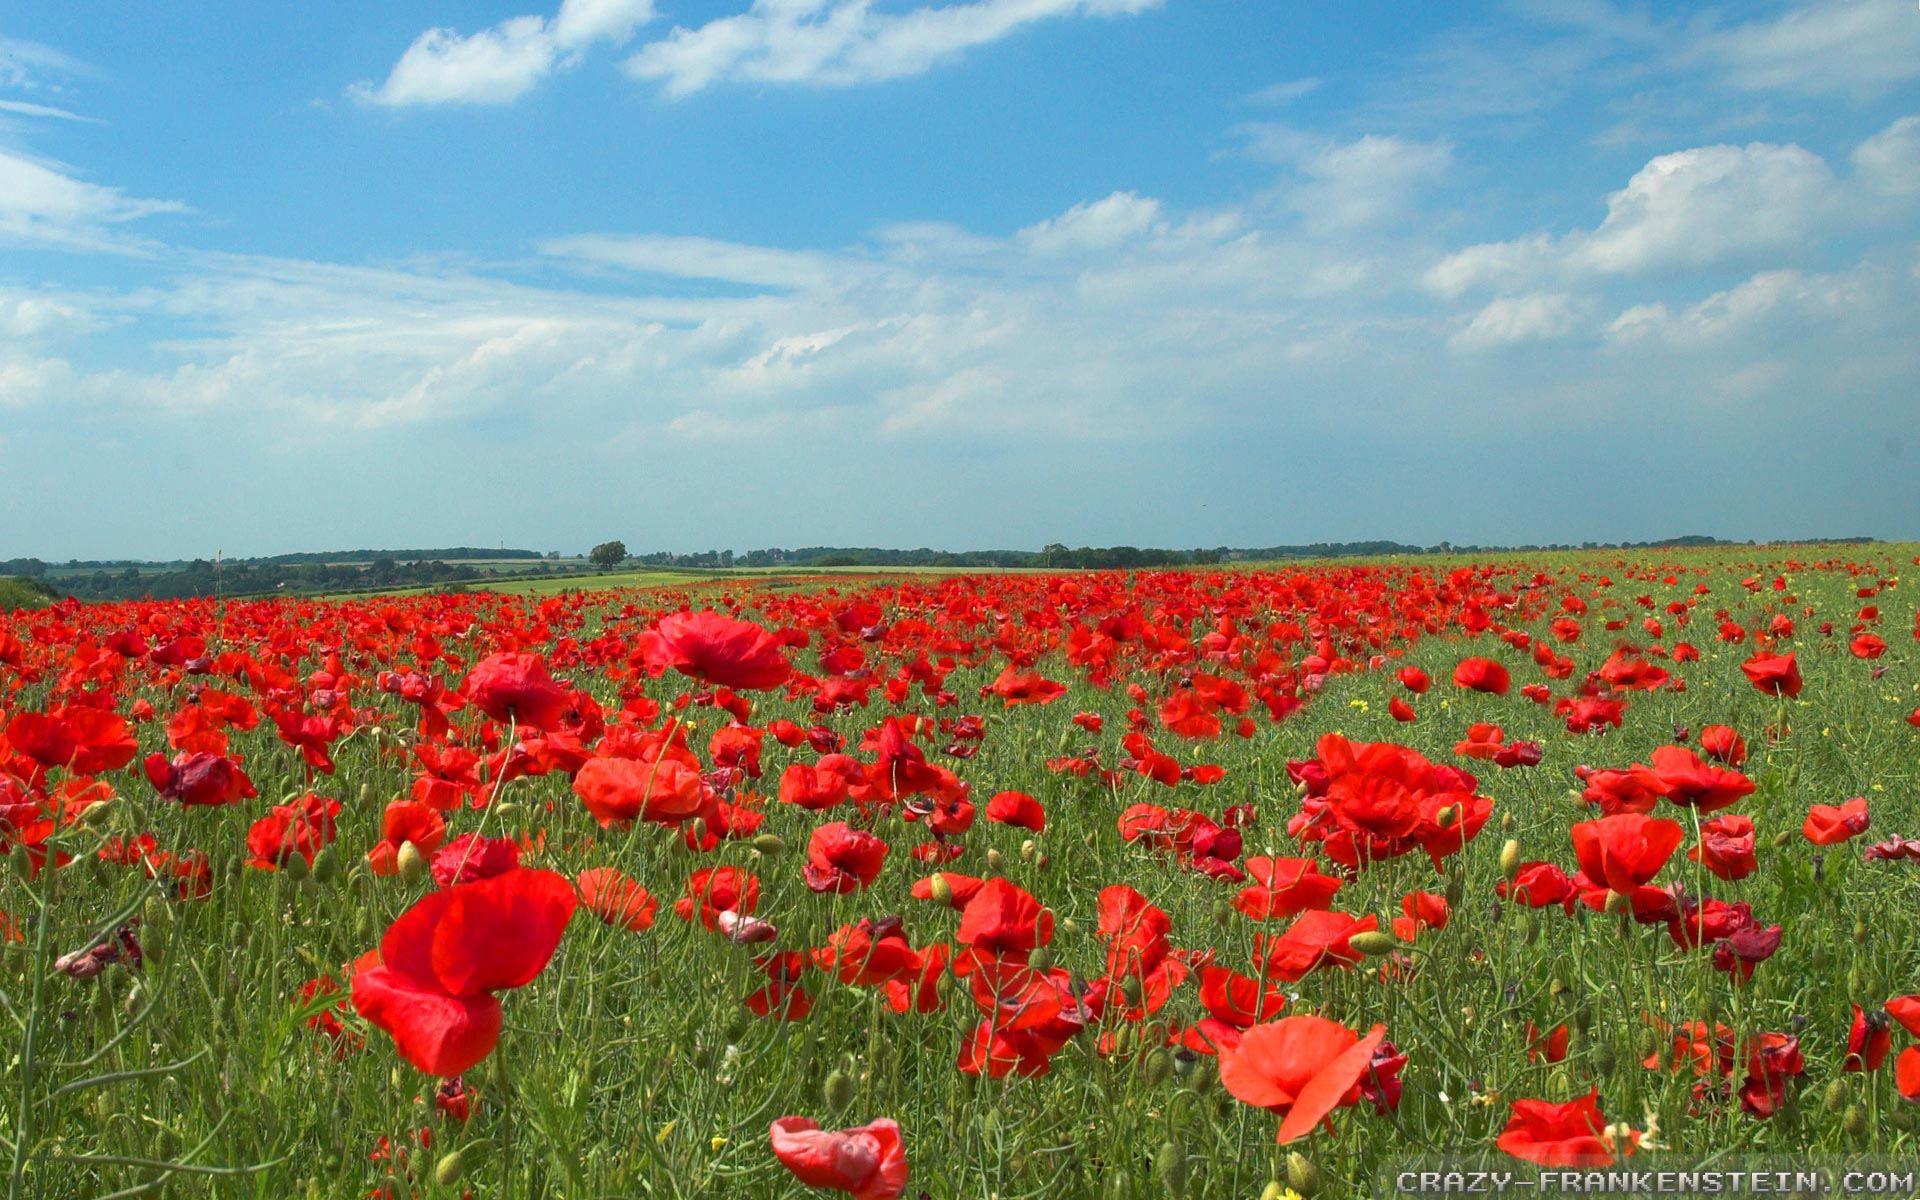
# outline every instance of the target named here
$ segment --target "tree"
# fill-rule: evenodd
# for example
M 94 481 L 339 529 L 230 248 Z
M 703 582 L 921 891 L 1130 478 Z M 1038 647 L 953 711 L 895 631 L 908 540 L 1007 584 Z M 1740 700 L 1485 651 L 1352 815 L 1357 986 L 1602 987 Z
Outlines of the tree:
M 629 556 L 623 541 L 614 540 L 594 546 L 589 555 L 590 562 L 604 569 L 610 569 L 624 561 Z

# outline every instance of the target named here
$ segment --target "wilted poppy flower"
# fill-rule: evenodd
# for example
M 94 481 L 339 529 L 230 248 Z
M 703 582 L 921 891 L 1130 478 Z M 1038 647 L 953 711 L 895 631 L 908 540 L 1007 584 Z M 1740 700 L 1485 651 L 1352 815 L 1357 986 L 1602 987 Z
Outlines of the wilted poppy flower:
M 805 1186 L 846 1192 L 858 1200 L 894 1200 L 905 1192 L 909 1170 L 898 1124 L 883 1118 L 865 1126 L 838 1131 L 822 1131 L 814 1120 L 790 1115 L 772 1122 L 769 1136 L 774 1154 Z
M 458 1075 L 485 1059 L 498 1041 L 502 1011 L 494 992 L 521 987 L 533 980 L 548 963 L 578 902 L 573 887 L 563 876 L 540 870 L 515 870 L 490 879 L 430 893 L 390 925 L 379 950 L 363 956 L 356 965 L 351 992 L 356 1011 L 393 1037 L 401 1057 L 425 1073 L 446 1077 Z
M 177 754 L 170 760 L 158 753 L 149 755 L 144 762 L 145 774 L 160 795 L 188 807 L 221 806 L 256 797 L 258 793 L 245 771 L 224 754 L 207 752 Z

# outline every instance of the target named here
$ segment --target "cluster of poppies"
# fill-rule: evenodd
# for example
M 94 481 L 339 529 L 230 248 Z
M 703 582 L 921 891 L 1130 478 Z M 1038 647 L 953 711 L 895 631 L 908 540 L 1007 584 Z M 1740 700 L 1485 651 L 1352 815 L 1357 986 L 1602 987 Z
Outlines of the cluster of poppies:
M 204 901 L 221 883 L 220 863 L 315 878 L 357 870 L 409 902 L 359 960 L 305 982 L 294 999 L 335 1054 L 361 1053 L 374 1029 L 416 1070 L 443 1080 L 441 1111 L 471 1114 L 464 1076 L 495 1052 L 514 993 L 561 961 L 576 912 L 634 934 L 653 929 L 663 896 L 694 937 L 753 963 L 742 1009 L 762 1021 L 808 1021 L 823 988 L 867 989 L 898 1019 L 927 1021 L 962 1074 L 997 1079 L 1046 1077 L 1070 1046 L 1110 1061 L 1156 1053 L 1212 1063 L 1227 1094 L 1276 1118 L 1279 1143 L 1398 1109 L 1424 1050 L 1423 1034 L 1327 1005 L 1322 978 L 1406 982 L 1434 955 L 1482 955 L 1473 935 L 1448 935 L 1468 903 L 1656 937 L 1749 989 L 1797 918 L 1741 896 L 1768 853 L 1791 853 L 1764 816 L 1791 802 L 1814 867 L 1874 825 L 1867 796 L 1759 797 L 1748 759 L 1809 737 L 1805 678 L 1879 680 L 1903 660 L 1875 602 L 1837 626 L 1793 595 L 1795 573 L 1844 574 L 1853 598 L 1870 602 L 1898 586 L 1892 567 L 1835 559 L 1731 577 L 1684 564 L 1586 569 L 1373 567 L 889 580 L 845 592 L 714 589 L 702 595 L 435 596 L 357 601 L 63 605 L 0 617 L 0 848 L 25 883 L 75 862 L 70 827 L 107 828 L 97 858 L 145 874 L 174 905 Z M 1646 1069 L 1692 1073 L 1692 1111 L 1774 1116 L 1808 1070 L 1802 1032 L 1645 1014 L 1660 1043 Z M 907 1188 L 907 1146 L 894 1119 L 836 1131 L 798 1114 L 771 1123 L 770 1154 L 804 1184 L 884 1200 Z M 1640 1148 L 1647 1132 L 1605 1119 L 1598 1090 L 1509 1100 L 1498 1149 L 1542 1164 L 1601 1165 Z M 1880 1072 L 1897 1025 L 1920 1035 L 1920 996 L 1856 997 L 1851 1028 L 1823 1031 L 1848 1073 Z M 1698 733 L 1668 723 L 1645 755 L 1608 753 L 1642 706 L 1705 686 L 1707 666 L 1737 660 L 1743 695 L 1722 688 Z M 1482 836 L 1520 811 L 1510 781 L 1549 771 L 1572 786 L 1579 812 L 1559 841 Z M 1048 886 L 1049 842 L 1065 825 L 1107 854 L 1110 881 L 1084 895 Z M 839 916 L 818 945 L 789 936 L 802 914 L 762 907 L 788 878 Z M 132 932 L 61 967 L 77 979 L 140 961 Z M 194 813 L 235 808 L 251 818 L 239 846 L 192 838 Z M 1226 935 L 1176 924 L 1167 895 L 1213 894 Z M 1895 834 L 1855 855 L 1865 871 L 1920 861 L 1920 841 Z M 1571 1031 L 1527 1022 L 1526 1060 L 1566 1062 Z M 1904 1047 L 1892 1072 L 1899 1095 L 1920 1101 L 1920 1045 Z M 1485 891 L 1466 893 L 1474 856 L 1491 866 Z M 1091 937 L 1080 971 L 1055 942 Z M 1425 751 L 1385 735 L 1436 729 Z M 23 912 L 0 913 L 0 937 L 18 938 Z M 1335 729 L 1366 716 L 1371 741 Z

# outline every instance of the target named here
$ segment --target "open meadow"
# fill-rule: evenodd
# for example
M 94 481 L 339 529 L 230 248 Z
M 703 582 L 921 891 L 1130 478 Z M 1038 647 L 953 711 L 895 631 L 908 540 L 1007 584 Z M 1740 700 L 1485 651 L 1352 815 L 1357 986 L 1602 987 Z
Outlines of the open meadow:
M 1914 546 L 1867 544 L 1276 565 L 1248 570 L 821 577 L 550 594 L 57 604 L 0 614 L 0 1159 L 8 1197 L 800 1197 L 1251 1197 L 1375 1195 L 1385 1173 L 1440 1156 L 1529 1170 L 1755 1151 L 1913 1158 L 1920 1118 L 1920 635 Z

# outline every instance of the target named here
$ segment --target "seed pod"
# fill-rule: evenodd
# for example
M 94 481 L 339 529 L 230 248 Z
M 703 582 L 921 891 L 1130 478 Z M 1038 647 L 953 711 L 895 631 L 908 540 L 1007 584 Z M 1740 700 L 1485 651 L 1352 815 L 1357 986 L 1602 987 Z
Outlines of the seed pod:
M 1287 1174 L 1288 1186 L 1302 1197 L 1310 1198 L 1321 1189 L 1323 1181 L 1318 1168 L 1314 1163 L 1299 1152 L 1290 1152 L 1287 1161 Z
M 764 855 L 773 856 L 782 853 L 786 847 L 785 841 L 780 835 L 773 833 L 764 833 L 756 836 L 752 841 L 753 848 Z
M 1519 841 L 1509 838 L 1503 845 L 1499 857 L 1499 864 L 1503 877 L 1510 883 L 1516 878 L 1521 861 Z
M 846 1108 L 852 1101 L 855 1091 L 855 1084 L 853 1079 L 846 1071 L 837 1069 L 828 1074 L 823 1087 L 823 1097 L 830 1110 L 838 1112 Z

